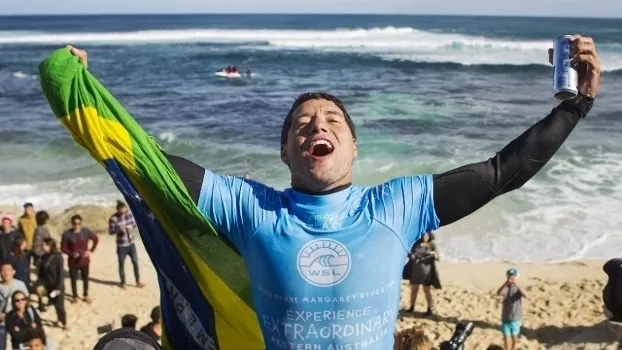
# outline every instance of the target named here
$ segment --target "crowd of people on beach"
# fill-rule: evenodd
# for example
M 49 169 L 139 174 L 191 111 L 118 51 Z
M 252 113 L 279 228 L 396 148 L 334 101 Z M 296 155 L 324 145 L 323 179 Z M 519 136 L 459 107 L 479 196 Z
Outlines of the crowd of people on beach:
M 89 277 L 90 257 L 96 250 L 99 240 L 95 233 L 82 225 L 83 219 L 79 214 L 73 215 L 70 221 L 70 227 L 62 233 L 59 245 L 46 226 L 51 216 L 45 211 L 36 212 L 32 203 L 24 203 L 24 214 L 18 218 L 6 213 L 2 215 L 2 225 L 0 229 L 0 273 L 1 277 L 0 292 L 0 350 L 7 349 L 8 335 L 10 335 L 10 349 L 21 350 L 26 347 L 32 350 L 43 349 L 49 350 L 53 348 L 46 336 L 41 320 L 40 313 L 45 311 L 48 306 L 53 306 L 56 312 L 57 320 L 54 325 L 66 331 L 70 330 L 65 307 L 65 254 L 72 293 L 68 298 L 72 304 L 82 301 L 91 305 L 92 300 L 89 296 Z M 140 280 L 138 260 L 134 234 L 137 229 L 136 223 L 126 204 L 119 201 L 116 206 L 117 210 L 110 218 L 108 234 L 116 236 L 117 253 L 120 279 L 119 285 L 123 290 L 127 287 L 124 269 L 126 260 L 129 255 L 133 268 L 136 286 L 142 289 L 145 285 Z M 159 343 L 161 335 L 159 305 L 151 311 L 151 322 L 139 329 Z M 129 314 L 122 317 L 120 326 L 136 328 L 137 316 Z M 82 280 L 82 298 L 78 293 L 78 279 Z M 109 331 L 114 328 L 114 323 L 109 326 Z
M 410 307 L 404 311 L 413 314 L 419 290 L 422 288 L 427 302 L 427 309 L 422 317 L 430 317 L 434 315 L 434 301 L 431 288 L 442 289 L 436 263 L 440 258 L 440 256 L 433 232 L 427 232 L 412 247 L 403 271 L 403 279 L 408 280 L 411 288 L 410 299 Z M 497 296 L 501 297 L 501 328 L 504 346 L 493 344 L 487 350 L 501 349 L 506 350 L 515 350 L 520 331 L 523 314 L 522 299 L 527 297 L 526 293 L 517 283 L 519 272 L 518 268 L 510 268 L 506 273 L 506 279 L 496 292 Z M 427 337 L 423 328 L 418 327 L 395 333 L 394 350 L 430 350 L 435 348 Z

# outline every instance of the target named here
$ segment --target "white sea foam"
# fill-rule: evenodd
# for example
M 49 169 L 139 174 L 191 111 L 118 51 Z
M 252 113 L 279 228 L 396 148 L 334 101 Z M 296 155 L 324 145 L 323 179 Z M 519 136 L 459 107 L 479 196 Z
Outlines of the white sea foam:
M 619 233 L 622 221 L 622 187 L 617 180 L 622 172 L 622 155 L 602 152 L 596 149 L 592 153 L 574 154 L 556 157 L 535 178 L 522 188 L 496 199 L 472 215 L 440 230 L 437 235 L 444 260 L 455 261 L 490 261 L 555 262 L 582 259 L 605 259 L 619 256 L 622 245 L 622 237 Z M 0 186 L 0 203 L 19 205 L 26 200 L 39 203 L 46 208 L 64 208 L 71 205 L 88 203 L 109 205 L 121 197 L 106 174 L 96 176 L 30 184 L 16 184 Z M 398 175 L 424 173 L 423 168 L 439 161 L 431 157 L 400 157 L 388 153 L 360 157 L 355 166 L 356 183 L 375 184 Z M 275 150 L 275 160 L 251 171 L 253 178 L 280 189 L 286 186 L 287 178 L 285 170 L 278 160 L 278 155 Z M 455 160 L 442 165 L 443 170 L 455 167 Z M 277 179 L 272 174 L 282 174 Z M 223 165 L 219 171 L 228 168 Z
M 365 53 L 376 55 L 383 58 L 423 62 L 449 62 L 467 65 L 484 64 L 494 64 L 521 65 L 534 64 L 547 65 L 546 51 L 551 45 L 551 40 L 516 40 L 498 39 L 454 33 L 433 33 L 408 27 L 398 28 L 389 26 L 385 28 L 321 30 L 215 29 L 152 30 L 128 32 L 68 33 L 9 31 L 0 32 L 0 44 L 65 44 L 70 43 L 80 45 L 158 43 L 176 43 L 201 42 L 243 44 L 258 49 L 280 50 L 285 49 L 301 49 L 331 51 Z M 608 48 L 606 44 L 600 46 L 603 71 L 622 70 L 622 52 L 614 47 Z

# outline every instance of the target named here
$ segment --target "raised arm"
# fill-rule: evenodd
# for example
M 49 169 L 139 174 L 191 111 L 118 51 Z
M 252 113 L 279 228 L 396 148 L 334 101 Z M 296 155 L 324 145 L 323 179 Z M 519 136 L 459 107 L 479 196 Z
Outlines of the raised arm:
M 506 146 L 487 161 L 467 165 L 433 176 L 434 200 L 436 212 L 442 226 L 450 224 L 476 211 L 495 198 L 503 194 L 519 188 L 535 175 L 551 158 L 564 142 L 581 119 L 585 117 L 592 103 L 586 98 L 578 97 L 574 100 L 563 102 L 548 115 Z
M 72 48 L 65 48 L 56 51 L 39 65 L 42 90 L 58 121 L 68 130 L 75 141 L 85 149 L 108 172 L 136 218 L 140 235 L 159 276 L 162 288 L 163 322 L 168 332 L 183 333 L 185 320 L 177 317 L 174 307 L 176 301 L 168 291 L 172 283 L 192 304 L 194 310 L 213 309 L 213 313 L 200 313 L 193 328 L 217 340 L 210 314 L 221 317 L 219 337 L 226 335 L 227 344 L 240 349 L 264 349 L 257 319 L 252 307 L 249 279 L 243 260 L 226 236 L 244 238 L 249 231 L 226 231 L 221 223 L 232 223 L 231 228 L 240 227 L 242 211 L 226 211 L 226 206 L 218 203 L 237 203 L 238 207 L 253 205 L 257 202 L 244 202 L 237 193 L 256 193 L 241 187 L 232 186 L 225 188 L 213 184 L 229 181 L 238 184 L 227 177 L 200 177 L 198 191 L 185 180 L 186 172 L 173 165 L 153 138 L 147 134 L 130 114 L 86 68 L 86 52 Z M 173 348 L 191 348 L 199 345 L 188 337 L 171 337 L 164 335 Z M 197 205 L 200 192 L 208 204 L 201 211 Z M 243 249 L 244 239 L 230 239 Z M 213 192 L 203 189 L 206 178 Z M 208 172 L 198 166 L 201 174 Z
M 467 165 L 433 176 L 434 204 L 441 226 L 450 224 L 474 212 L 498 196 L 519 188 L 535 175 L 551 158 L 561 146 L 581 119 L 585 118 L 593 105 L 594 97 L 598 89 L 600 72 L 600 64 L 591 38 L 576 37 L 573 43 L 573 52 L 578 53 L 573 60 L 578 63 L 579 79 L 579 97 L 560 103 L 550 114 L 530 128 L 487 161 Z
M 244 251 L 254 230 L 271 212 L 270 206 L 263 200 L 278 193 L 257 183 L 230 176 L 219 176 L 192 162 L 183 158 L 165 154 L 129 114 L 87 70 L 87 53 L 83 50 L 69 47 L 56 52 L 41 64 L 40 69 L 42 89 L 55 114 L 70 132 L 76 141 L 90 152 L 92 156 L 106 167 L 111 159 L 116 161 L 132 181 L 156 183 L 156 187 L 149 190 L 170 199 L 171 193 L 158 193 L 165 189 L 177 192 L 179 197 L 189 195 L 194 206 L 199 206 L 200 211 L 229 243 L 233 242 L 238 251 Z M 175 188 L 174 182 L 160 176 L 175 172 L 183 184 L 183 188 Z M 149 197 L 138 183 L 133 183 L 144 200 Z M 171 165 L 174 171 L 167 171 Z M 110 223 L 111 230 L 116 227 Z M 165 185 L 169 188 L 158 188 Z

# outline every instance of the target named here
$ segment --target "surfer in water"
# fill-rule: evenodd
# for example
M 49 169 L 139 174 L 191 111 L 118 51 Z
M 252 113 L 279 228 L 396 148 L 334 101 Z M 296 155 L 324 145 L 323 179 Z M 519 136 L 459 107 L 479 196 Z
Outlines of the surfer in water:
M 291 188 L 279 191 L 252 180 L 233 176 L 220 176 L 189 160 L 173 155 L 167 155 L 199 209 L 245 259 L 252 287 L 254 307 L 267 349 L 297 348 L 313 343 L 321 348 L 355 346 L 381 350 L 392 348 L 394 327 L 399 301 L 402 268 L 412 245 L 424 234 L 455 222 L 471 214 L 499 196 L 519 188 L 535 175 L 559 149 L 572 131 L 591 109 L 599 87 L 600 62 L 592 38 L 573 36 L 572 43 L 573 61 L 579 65 L 579 96 L 559 103 L 548 115 L 528 129 L 489 159 L 440 173 L 398 177 L 376 186 L 352 185 L 352 165 L 358 153 L 355 128 L 349 113 L 338 98 L 323 92 L 302 94 L 294 102 L 283 122 L 280 141 L 280 158 L 291 172 Z M 70 47 L 71 52 L 86 63 L 87 52 Z

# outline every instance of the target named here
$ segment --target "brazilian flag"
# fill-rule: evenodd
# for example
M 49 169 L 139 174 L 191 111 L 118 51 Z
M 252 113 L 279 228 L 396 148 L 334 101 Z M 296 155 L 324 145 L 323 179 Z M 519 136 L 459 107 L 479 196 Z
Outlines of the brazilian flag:
M 206 217 L 199 212 L 178 175 L 162 152 L 160 147 L 139 125 L 124 108 L 86 69 L 84 65 L 66 49 L 59 49 L 41 63 L 39 69 L 42 90 L 55 116 L 77 142 L 100 164 L 105 168 L 124 197 L 136 219 L 142 240 L 157 273 L 160 287 L 164 348 L 180 350 L 203 349 L 245 350 L 264 349 L 264 343 L 252 302 L 249 278 L 243 259 L 225 243 Z

